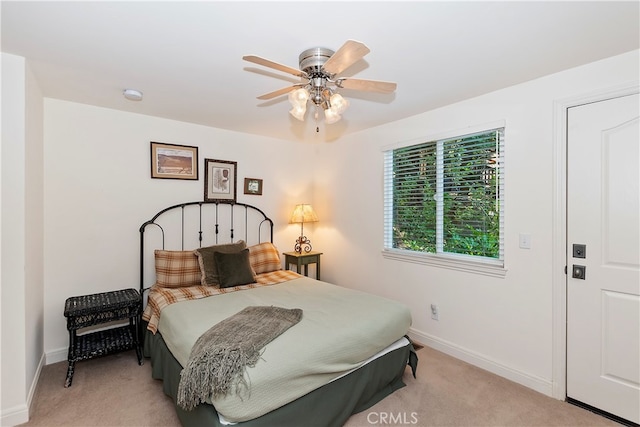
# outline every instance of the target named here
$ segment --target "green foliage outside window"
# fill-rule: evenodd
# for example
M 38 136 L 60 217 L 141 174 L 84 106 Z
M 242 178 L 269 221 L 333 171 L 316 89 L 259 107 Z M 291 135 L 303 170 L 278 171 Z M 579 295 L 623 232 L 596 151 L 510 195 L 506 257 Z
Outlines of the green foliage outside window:
M 441 252 L 500 258 L 500 216 L 498 174 L 498 153 L 500 130 L 454 139 L 431 142 L 393 150 L 393 228 L 392 243 L 394 248 L 423 252 L 438 253 L 438 218 L 440 217 Z

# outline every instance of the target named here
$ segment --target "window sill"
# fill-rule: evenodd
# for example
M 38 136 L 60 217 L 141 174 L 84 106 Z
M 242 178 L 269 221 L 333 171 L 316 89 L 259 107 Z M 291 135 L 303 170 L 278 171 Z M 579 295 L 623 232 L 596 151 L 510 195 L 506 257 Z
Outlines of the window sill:
M 394 249 L 383 249 L 382 256 L 387 259 L 426 265 L 477 274 L 500 278 L 506 277 L 507 269 L 503 266 L 501 261 L 493 260 L 480 261 L 469 259 L 472 257 L 460 256 L 453 254 L 440 255 Z

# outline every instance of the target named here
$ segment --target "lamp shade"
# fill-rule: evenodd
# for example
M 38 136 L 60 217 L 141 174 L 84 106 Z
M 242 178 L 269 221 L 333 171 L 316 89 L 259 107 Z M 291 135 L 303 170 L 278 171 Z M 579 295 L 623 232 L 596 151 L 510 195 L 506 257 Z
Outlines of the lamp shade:
M 289 223 L 300 223 L 315 222 L 319 221 L 318 218 L 311 205 L 307 204 L 300 204 L 295 206 L 295 208 L 291 216 Z
M 327 124 L 332 124 L 340 120 L 341 118 L 342 117 L 331 108 L 324 110 L 325 114 L 325 120 Z
M 304 116 L 306 112 L 306 105 L 302 104 L 304 105 L 294 106 L 293 106 L 289 113 L 298 120 L 300 121 L 304 121 Z
M 332 110 L 334 110 L 337 114 L 341 114 L 347 109 L 349 105 L 349 101 L 341 96 L 340 94 L 336 93 L 331 96 L 330 101 Z
M 304 88 L 300 88 L 291 92 L 290 91 L 288 98 L 290 103 L 294 106 L 302 106 L 306 104 L 310 96 L 308 91 Z

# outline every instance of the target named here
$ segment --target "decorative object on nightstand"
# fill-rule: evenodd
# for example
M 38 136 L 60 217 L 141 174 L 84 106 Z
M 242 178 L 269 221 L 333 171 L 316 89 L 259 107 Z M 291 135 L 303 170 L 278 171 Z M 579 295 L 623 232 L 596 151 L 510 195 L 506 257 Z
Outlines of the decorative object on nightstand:
M 71 386 L 76 362 L 135 348 L 139 365 L 143 364 L 139 326 L 142 306 L 142 299 L 137 290 L 133 289 L 120 290 L 73 297 L 68 298 L 65 303 L 64 315 L 67 319 L 67 328 L 69 332 L 68 366 L 65 387 Z M 80 335 L 76 334 L 78 330 L 87 327 L 125 319 L 128 319 L 128 324 L 98 330 Z
M 309 253 L 312 248 L 310 240 L 304 235 L 303 229 L 304 223 L 314 222 L 318 222 L 318 218 L 311 205 L 307 204 L 298 204 L 295 208 L 291 216 L 289 223 L 301 223 L 301 230 L 300 237 L 296 241 L 294 249 L 300 255 L 304 249 L 304 253 Z
M 283 254 L 285 257 L 285 268 L 288 269 L 291 264 L 295 264 L 297 267 L 297 273 L 301 274 L 301 267 L 304 266 L 304 275 L 308 277 L 308 264 L 316 264 L 316 279 L 320 281 L 320 258 L 323 253 L 317 252 L 309 252 L 305 253 L 293 252 L 284 252 Z

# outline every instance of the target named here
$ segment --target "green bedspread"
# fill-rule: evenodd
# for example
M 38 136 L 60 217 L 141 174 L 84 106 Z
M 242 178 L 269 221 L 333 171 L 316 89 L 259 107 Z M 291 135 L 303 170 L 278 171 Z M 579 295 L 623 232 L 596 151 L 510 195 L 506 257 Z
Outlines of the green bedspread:
M 277 338 L 265 347 L 261 360 L 246 372 L 251 391 L 249 396 L 232 395 L 211 400 L 218 412 L 229 421 L 238 422 L 253 419 L 288 403 L 362 365 L 364 360 L 383 349 L 407 333 L 412 320 L 407 306 L 388 299 L 306 278 L 301 278 L 280 284 L 174 304 L 163 310 L 159 325 L 159 329 L 170 350 L 181 365 L 186 365 L 192 347 L 198 338 L 213 325 L 250 305 L 276 305 L 280 307 L 302 309 L 304 314 L 300 323 Z

